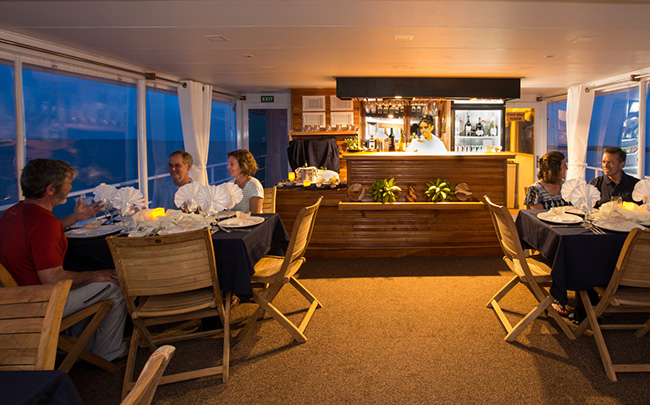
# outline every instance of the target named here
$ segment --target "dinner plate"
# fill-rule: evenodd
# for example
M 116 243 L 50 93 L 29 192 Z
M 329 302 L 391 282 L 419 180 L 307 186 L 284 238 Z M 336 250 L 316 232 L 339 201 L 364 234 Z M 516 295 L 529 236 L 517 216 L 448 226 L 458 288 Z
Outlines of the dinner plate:
M 221 211 L 219 212 L 218 213 L 218 219 L 220 220 L 230 218 L 235 216 L 235 211 Z
M 91 229 L 82 227 L 69 230 L 65 233 L 67 238 L 89 238 L 101 236 L 111 234 L 119 231 L 123 228 L 121 224 L 112 224 L 108 225 L 103 225 L 96 229 Z
M 583 221 L 581 217 L 571 214 L 565 213 L 560 215 L 554 214 L 550 212 L 542 212 L 537 214 L 538 218 L 544 221 L 559 224 L 577 224 Z
M 239 228 L 251 226 L 256 225 L 262 223 L 265 219 L 264 217 L 252 216 L 247 219 L 242 219 L 232 218 L 221 221 L 219 221 L 219 225 L 224 227 L 233 228 Z
M 616 223 L 615 222 L 603 221 L 596 220 L 592 222 L 596 226 L 603 229 L 618 232 L 628 232 L 635 228 L 639 228 L 644 229 L 644 227 L 637 223 L 629 221 L 625 221 Z

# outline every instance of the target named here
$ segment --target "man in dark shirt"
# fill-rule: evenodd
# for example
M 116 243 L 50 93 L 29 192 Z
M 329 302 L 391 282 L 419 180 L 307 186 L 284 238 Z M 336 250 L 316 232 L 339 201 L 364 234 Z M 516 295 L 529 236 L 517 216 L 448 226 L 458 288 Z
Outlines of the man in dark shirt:
M 598 208 L 603 204 L 610 201 L 612 196 L 621 196 L 623 201 L 633 202 L 632 195 L 635 186 L 639 179 L 626 174 L 621 170 L 625 167 L 626 159 L 626 154 L 620 147 L 608 147 L 603 149 L 602 166 L 604 174 L 591 180 L 590 184 L 594 185 L 601 193 L 601 198 L 594 207 Z

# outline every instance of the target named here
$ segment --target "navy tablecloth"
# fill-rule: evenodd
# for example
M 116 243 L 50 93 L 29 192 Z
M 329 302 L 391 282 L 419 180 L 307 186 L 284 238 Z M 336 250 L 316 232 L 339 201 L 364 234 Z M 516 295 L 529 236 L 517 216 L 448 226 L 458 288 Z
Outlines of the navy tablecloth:
M 51 371 L 4 371 L 0 372 L 0 403 L 4 404 L 21 405 L 81 405 L 83 403 L 77 391 L 69 377 L 65 372 L 57 370 Z
M 628 233 L 606 231 L 605 235 L 595 234 L 579 225 L 567 227 L 556 227 L 537 218 L 537 214 L 545 210 L 520 210 L 516 220 L 516 226 L 524 248 L 530 248 L 538 250 L 552 265 L 552 283 L 550 291 L 551 295 L 562 304 L 567 304 L 567 290 L 578 291 L 587 290 L 596 286 L 608 284 L 615 267 L 620 252 Z
M 239 232 L 235 231 L 228 233 L 220 230 L 212 235 L 216 263 L 220 286 L 222 290 L 231 292 L 243 298 L 252 296 L 252 288 L 249 277 L 254 273 L 254 266 L 265 254 L 278 255 L 283 255 L 288 244 L 289 236 L 278 214 L 258 214 L 266 219 L 259 225 L 248 228 L 251 232 Z M 105 237 L 83 238 L 68 238 L 68 249 L 65 257 L 64 266 L 65 270 L 81 271 L 105 269 L 115 267 Z

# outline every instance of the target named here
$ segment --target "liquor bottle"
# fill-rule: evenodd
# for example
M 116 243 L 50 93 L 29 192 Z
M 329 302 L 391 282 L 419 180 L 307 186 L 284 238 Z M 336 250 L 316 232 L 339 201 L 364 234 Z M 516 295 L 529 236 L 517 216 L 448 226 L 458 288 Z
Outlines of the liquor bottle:
M 483 127 L 481 122 L 481 118 L 479 116 L 476 126 L 476 136 L 483 136 L 484 134 L 484 132 Z
M 369 150 L 374 151 L 376 147 L 375 139 L 374 139 L 373 135 L 370 135 L 370 137 L 368 141 L 368 146 Z
M 389 151 L 395 151 L 395 136 L 393 135 L 392 128 L 390 128 L 390 132 L 388 136 L 389 140 Z
M 468 112 L 467 119 L 467 120 L 465 124 L 465 136 L 471 136 L 472 134 L 472 126 L 470 122 L 470 117 Z
M 497 136 L 498 134 L 497 129 L 494 124 L 494 121 L 492 120 L 490 127 L 489 133 L 490 131 L 490 136 Z

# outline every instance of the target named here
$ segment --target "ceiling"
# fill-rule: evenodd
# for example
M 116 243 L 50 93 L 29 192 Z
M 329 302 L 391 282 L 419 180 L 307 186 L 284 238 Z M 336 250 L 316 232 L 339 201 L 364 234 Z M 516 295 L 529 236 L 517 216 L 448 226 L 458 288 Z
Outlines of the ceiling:
M 592 82 L 650 67 L 650 1 L 601 0 L 567 1 L 453 1 L 309 0 L 287 1 L 264 0 L 164 1 L 0 1 L 0 29 L 134 65 L 158 74 L 201 81 L 236 92 L 276 91 L 291 88 L 335 87 L 335 77 L 476 77 L 521 78 L 522 95 L 550 95 L 573 85 Z M 207 35 L 226 37 L 226 41 L 211 41 Z

